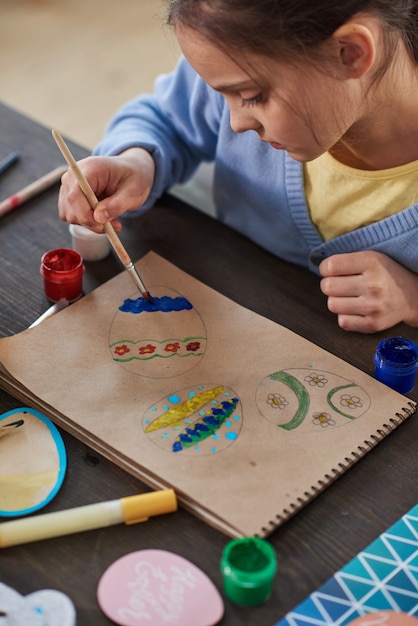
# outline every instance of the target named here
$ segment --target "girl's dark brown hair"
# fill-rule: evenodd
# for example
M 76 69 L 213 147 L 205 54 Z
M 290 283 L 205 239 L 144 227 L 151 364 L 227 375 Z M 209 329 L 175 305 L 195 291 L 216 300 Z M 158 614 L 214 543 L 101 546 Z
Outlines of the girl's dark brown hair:
M 418 0 L 219 0 L 169 0 L 168 24 L 174 27 L 183 26 L 194 30 L 207 38 L 231 49 L 239 49 L 274 58 L 278 56 L 284 59 L 299 59 L 307 53 L 312 53 L 342 25 L 358 13 L 369 13 L 381 19 L 386 40 L 386 58 L 390 59 L 397 41 L 401 38 L 412 59 L 418 64 Z

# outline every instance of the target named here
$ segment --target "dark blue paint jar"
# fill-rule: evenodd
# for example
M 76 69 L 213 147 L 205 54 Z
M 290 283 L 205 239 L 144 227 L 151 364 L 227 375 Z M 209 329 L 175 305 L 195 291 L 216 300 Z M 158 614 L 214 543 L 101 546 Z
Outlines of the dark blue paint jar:
M 414 388 L 418 363 L 418 346 L 412 341 L 408 339 L 400 337 L 394 337 L 383 340 L 378 344 L 374 358 L 375 368 L 375 378 L 399 392 L 404 394 L 409 392 Z

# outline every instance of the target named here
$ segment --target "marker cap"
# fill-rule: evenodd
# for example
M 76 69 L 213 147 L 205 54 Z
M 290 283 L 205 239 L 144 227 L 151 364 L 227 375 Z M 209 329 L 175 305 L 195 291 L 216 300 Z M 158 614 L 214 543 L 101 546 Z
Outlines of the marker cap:
M 123 515 L 125 524 L 129 525 L 144 521 L 153 516 L 169 513 L 177 511 L 177 501 L 175 493 L 173 489 L 168 489 L 122 498 L 121 499 Z
M 224 549 L 221 561 L 221 570 L 223 575 L 225 595 L 236 604 L 244 606 L 252 606 L 261 604 L 266 601 L 271 594 L 273 581 L 277 570 L 277 560 L 275 552 L 271 544 L 264 540 L 256 537 L 245 537 L 229 542 Z

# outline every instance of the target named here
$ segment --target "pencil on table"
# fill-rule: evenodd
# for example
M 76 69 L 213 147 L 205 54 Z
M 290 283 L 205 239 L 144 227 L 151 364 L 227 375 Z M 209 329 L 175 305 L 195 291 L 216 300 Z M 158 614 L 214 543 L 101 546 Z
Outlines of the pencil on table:
M 66 166 L 59 166 L 8 198 L 0 202 L 0 217 L 2 217 L 8 213 L 47 189 L 59 181 L 67 168 Z

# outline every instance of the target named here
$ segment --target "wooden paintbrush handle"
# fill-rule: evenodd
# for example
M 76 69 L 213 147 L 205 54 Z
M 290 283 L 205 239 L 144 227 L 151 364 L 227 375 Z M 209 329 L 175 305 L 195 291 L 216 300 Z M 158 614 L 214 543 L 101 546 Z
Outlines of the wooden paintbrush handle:
M 105 233 L 115 252 L 122 263 L 125 267 L 131 263 L 131 260 L 127 252 L 114 229 L 112 225 L 108 222 L 104 224 L 104 229 Z

